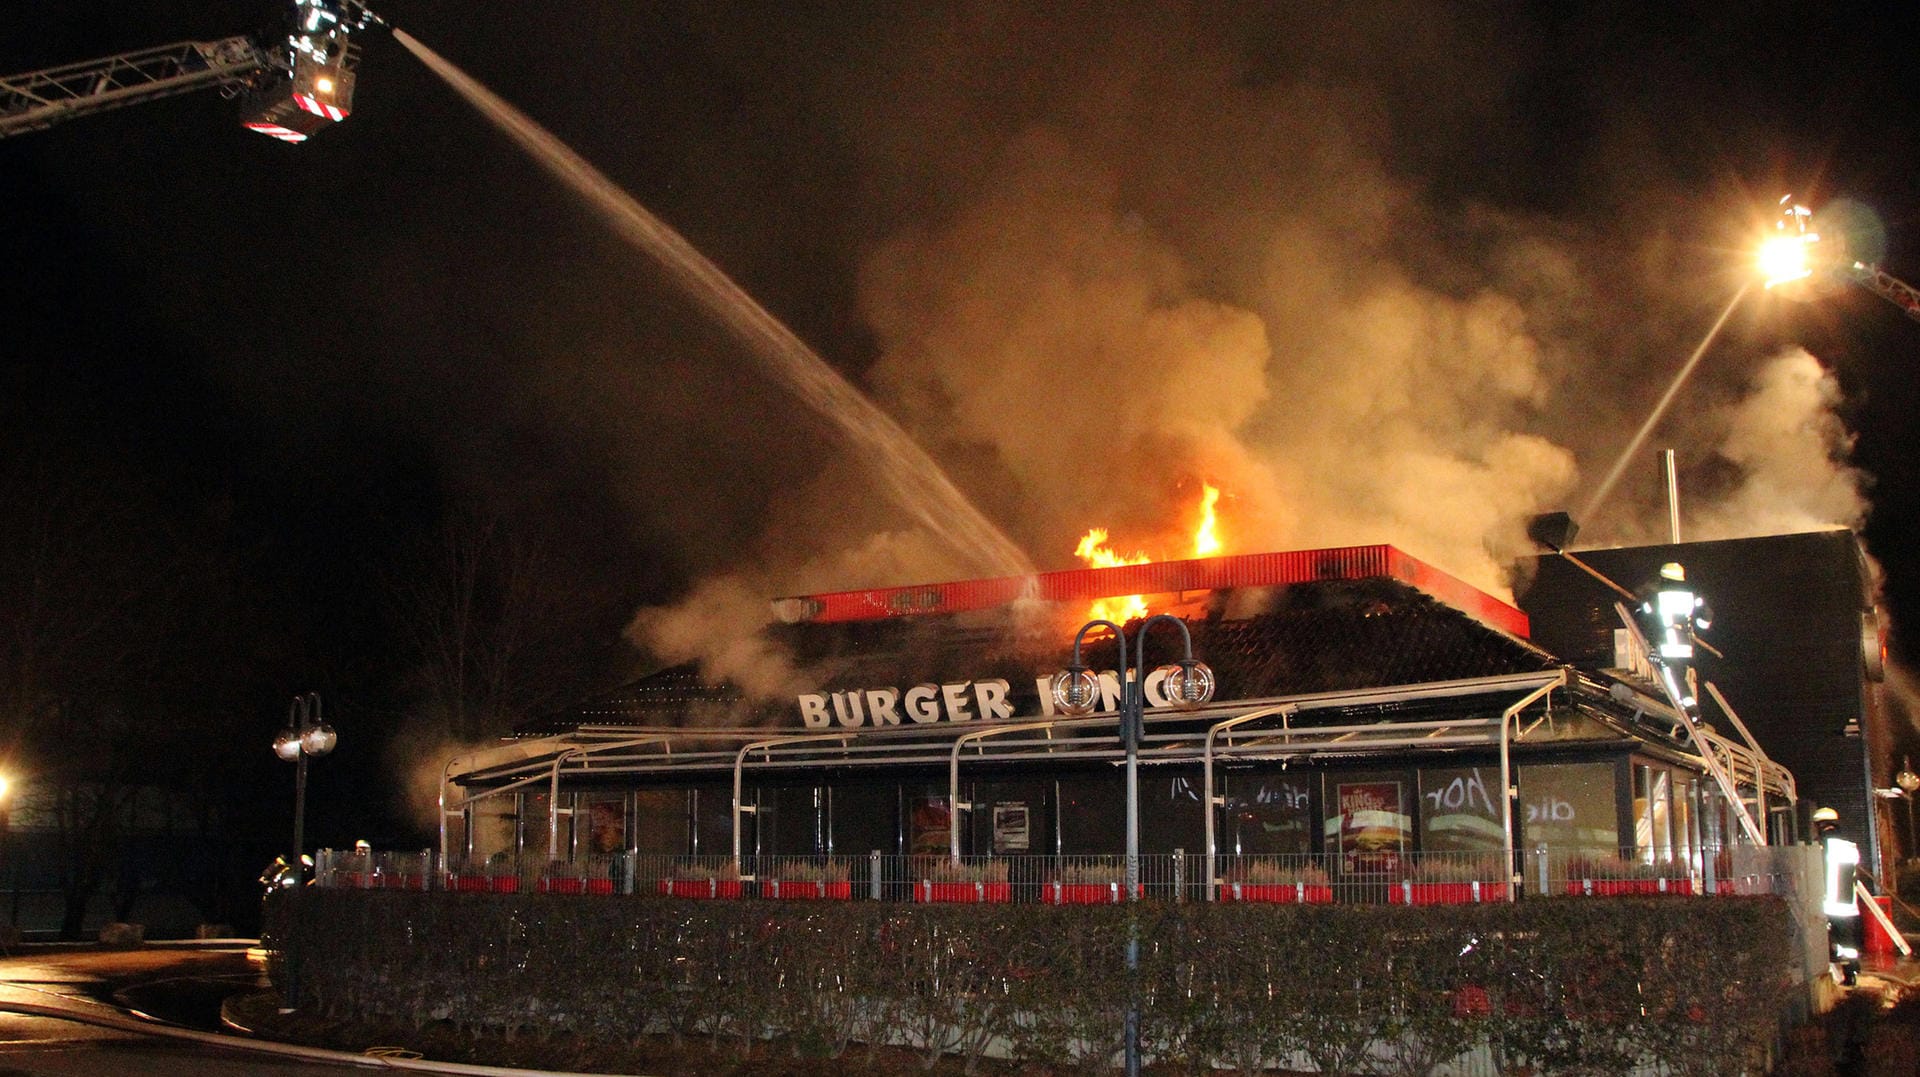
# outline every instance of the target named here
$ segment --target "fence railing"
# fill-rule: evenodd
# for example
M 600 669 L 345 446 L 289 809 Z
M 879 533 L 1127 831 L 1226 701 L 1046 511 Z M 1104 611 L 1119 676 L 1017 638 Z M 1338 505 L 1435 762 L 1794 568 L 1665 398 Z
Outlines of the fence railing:
M 316 858 L 315 883 L 323 887 L 494 893 L 538 892 L 589 895 L 658 895 L 688 899 L 861 900 L 949 903 L 1089 905 L 1123 902 L 1128 895 L 1126 857 L 1024 855 L 951 858 L 945 855 L 679 856 L 621 853 L 558 861 L 503 855 L 441 864 L 431 851 L 321 850 Z M 1773 849 L 1741 845 L 1688 856 L 1654 858 L 1628 850 L 1538 847 L 1519 855 L 1511 866 L 1502 853 L 1359 851 L 1314 854 L 1214 856 L 1183 852 L 1138 856 L 1133 893 L 1141 900 L 1312 904 L 1339 903 L 1426 905 L 1505 901 L 1537 897 L 1640 895 L 1717 896 L 1787 892 L 1786 866 Z

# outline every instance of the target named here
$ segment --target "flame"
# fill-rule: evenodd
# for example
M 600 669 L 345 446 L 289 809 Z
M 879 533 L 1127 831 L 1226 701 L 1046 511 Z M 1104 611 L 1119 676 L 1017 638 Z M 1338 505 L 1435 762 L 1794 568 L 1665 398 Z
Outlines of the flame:
M 1193 546 L 1195 558 L 1211 557 L 1223 552 L 1224 547 L 1218 532 L 1216 507 L 1221 491 L 1210 484 L 1202 483 L 1203 494 L 1200 508 L 1201 518 L 1194 535 Z
M 1104 528 L 1095 527 L 1088 530 L 1080 539 L 1075 549 L 1075 556 L 1092 568 L 1107 568 L 1151 563 L 1153 558 L 1144 553 L 1120 554 L 1109 545 L 1109 532 Z M 1192 556 L 1196 558 L 1215 556 L 1224 552 L 1224 543 L 1219 533 L 1217 507 L 1221 492 L 1217 487 L 1203 482 L 1198 521 L 1192 536 Z M 1144 594 L 1097 599 L 1089 605 L 1086 618 L 1107 620 L 1120 624 L 1147 616 L 1149 609 Z
M 1076 546 L 1075 555 L 1092 568 L 1106 568 L 1151 563 L 1151 558 L 1144 554 L 1122 555 L 1108 547 L 1109 533 L 1105 528 L 1090 528 Z M 1096 600 L 1089 606 L 1088 620 L 1103 619 L 1121 624 L 1146 615 L 1147 608 L 1142 594 Z

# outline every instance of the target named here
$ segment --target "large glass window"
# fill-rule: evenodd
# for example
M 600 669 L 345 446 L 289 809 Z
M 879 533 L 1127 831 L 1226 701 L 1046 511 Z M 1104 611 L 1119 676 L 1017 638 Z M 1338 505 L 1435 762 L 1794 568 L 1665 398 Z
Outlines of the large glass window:
M 1294 772 L 1275 775 L 1232 775 L 1223 782 L 1225 803 L 1218 842 L 1222 852 L 1239 855 L 1307 854 L 1314 851 L 1313 820 L 1317 782 L 1313 777 Z
M 1058 782 L 1060 833 L 1060 853 L 1067 855 L 1108 855 L 1125 853 L 1125 790 L 1119 776 L 1111 778 L 1064 779 Z
M 1634 812 L 1636 836 L 1635 850 L 1637 858 L 1643 862 L 1666 863 L 1672 856 L 1672 819 L 1670 777 L 1666 769 L 1637 764 L 1634 768 Z
M 642 790 L 634 792 L 634 832 L 629 846 L 639 853 L 653 855 L 683 855 L 689 849 L 689 791 L 682 789 Z M 593 846 L 596 851 L 604 851 L 606 831 L 602 828 L 612 820 L 601 817 L 604 801 L 596 800 L 590 805 Z
M 900 789 L 893 783 L 849 782 L 835 785 L 828 790 L 830 814 L 830 851 L 841 856 L 859 856 L 877 850 L 887 855 L 899 852 L 898 810 Z
M 824 815 L 820 788 L 812 785 L 762 787 L 758 794 L 758 823 L 761 839 L 759 850 L 762 854 L 809 855 L 825 852 Z
M 1420 792 L 1420 848 L 1427 852 L 1497 852 L 1505 847 L 1505 829 L 1498 799 L 1500 773 L 1497 767 L 1469 767 L 1465 768 L 1424 768 L 1419 772 Z
M 732 791 L 730 786 L 713 785 L 698 787 L 692 791 L 695 801 L 694 853 L 705 856 L 723 856 L 732 854 Z M 746 853 L 754 852 L 753 815 L 742 815 L 741 849 Z
M 1178 850 L 1197 853 L 1204 846 L 1204 822 L 1199 774 L 1173 774 L 1162 768 L 1140 778 L 1140 846 L 1143 854 L 1166 855 Z
M 516 794 L 494 795 L 477 801 L 470 807 L 470 846 L 467 853 L 474 862 L 510 862 L 515 856 L 518 818 L 517 805 L 519 798 Z
M 1556 852 L 1599 854 L 1618 854 L 1620 839 L 1614 763 L 1608 762 L 1528 765 L 1518 768 L 1523 846 L 1529 849 L 1543 843 Z

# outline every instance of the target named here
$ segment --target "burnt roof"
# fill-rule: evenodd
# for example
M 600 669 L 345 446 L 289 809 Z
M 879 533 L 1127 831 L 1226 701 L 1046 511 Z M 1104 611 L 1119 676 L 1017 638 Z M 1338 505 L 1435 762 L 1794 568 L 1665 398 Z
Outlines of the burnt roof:
M 1235 594 L 1215 592 L 1205 612 L 1186 619 L 1196 657 L 1212 666 L 1220 699 L 1252 699 L 1438 682 L 1546 670 L 1560 664 L 1546 651 L 1492 628 L 1396 579 L 1316 581 Z M 809 688 L 819 691 L 1005 678 L 1020 714 L 1037 711 L 1035 679 L 1066 666 L 1072 654 L 1072 626 L 1053 616 L 1036 628 L 1031 613 L 1008 611 L 772 626 L 766 634 L 792 654 Z M 734 685 L 707 681 L 691 663 L 659 671 L 597 699 L 524 725 L 521 735 L 550 735 L 584 725 L 753 725 L 790 723 L 795 704 L 791 697 L 753 703 Z M 1116 667 L 1116 644 L 1102 634 L 1083 645 L 1083 662 L 1096 670 Z M 1180 658 L 1174 632 L 1156 631 L 1147 644 L 1147 664 L 1155 665 Z M 1247 616 L 1229 616 L 1235 606 L 1253 610 Z

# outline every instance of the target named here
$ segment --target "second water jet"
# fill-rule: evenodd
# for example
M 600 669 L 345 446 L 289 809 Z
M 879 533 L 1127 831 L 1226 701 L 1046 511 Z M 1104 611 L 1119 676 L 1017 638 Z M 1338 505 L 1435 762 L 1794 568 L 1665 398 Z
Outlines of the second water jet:
M 1003 576 L 1030 575 L 1035 569 L 1025 553 L 979 511 L 899 425 L 685 239 L 552 134 L 406 32 L 394 28 L 392 36 L 561 181 L 600 210 L 609 225 L 632 244 L 654 257 L 689 294 L 747 345 L 765 369 L 838 429 L 844 439 L 875 470 L 893 499 L 918 522 L 972 562 L 982 572 Z

